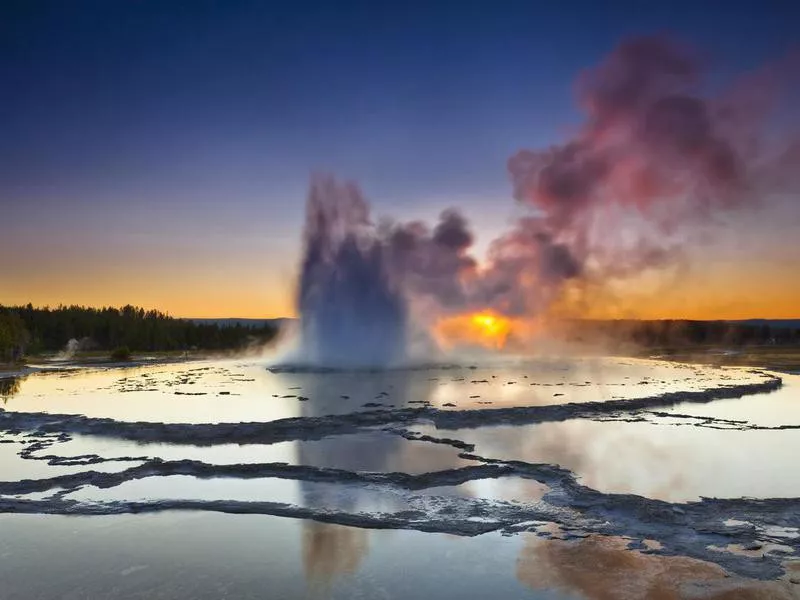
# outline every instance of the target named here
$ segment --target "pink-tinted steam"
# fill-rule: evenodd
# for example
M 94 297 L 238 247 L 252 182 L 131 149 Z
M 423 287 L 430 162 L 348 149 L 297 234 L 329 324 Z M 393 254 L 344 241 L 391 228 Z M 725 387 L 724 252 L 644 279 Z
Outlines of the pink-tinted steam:
M 769 193 L 798 191 L 797 180 L 788 174 L 798 171 L 799 157 L 787 149 L 777 160 L 766 153 L 771 141 L 766 130 L 770 108 L 774 108 L 776 86 L 765 85 L 775 80 L 774 70 L 748 76 L 721 98 L 708 98 L 701 93 L 703 79 L 699 63 L 689 49 L 662 37 L 643 37 L 622 42 L 603 62 L 580 77 L 577 87 L 578 101 L 587 118 L 572 139 L 544 150 L 522 150 L 510 158 L 508 166 L 517 200 L 535 210 L 536 216 L 517 226 L 538 231 L 554 244 L 560 244 L 572 257 L 571 261 L 547 261 L 539 276 L 539 287 L 544 290 L 545 304 L 565 281 L 580 275 L 597 279 L 634 276 L 647 269 L 663 267 L 675 255 L 686 232 L 726 212 L 763 201 Z M 542 250 L 539 238 L 528 246 L 531 262 L 541 261 Z M 514 246 L 522 238 L 518 230 L 506 235 Z M 521 263 L 524 247 L 516 253 Z M 501 247 L 510 242 L 499 240 L 496 244 Z
M 337 270 L 350 268 L 358 253 L 390 297 L 386 306 L 400 315 L 409 307 L 428 316 L 488 308 L 510 315 L 538 315 L 548 310 L 569 280 L 627 278 L 670 264 L 678 255 L 687 232 L 733 210 L 763 202 L 775 194 L 797 194 L 800 189 L 800 145 L 795 137 L 779 145 L 767 126 L 779 88 L 775 69 L 750 74 L 717 98 L 703 94 L 703 72 L 691 50 L 663 37 L 645 37 L 624 41 L 597 66 L 581 75 L 576 86 L 577 100 L 586 118 L 572 138 L 550 148 L 519 151 L 507 161 L 515 199 L 531 211 L 491 244 L 485 261 L 480 266 L 471 253 L 474 238 L 468 222 L 458 210 L 444 211 L 433 228 L 421 222 L 371 224 L 368 205 L 356 186 L 322 178 L 313 182 L 306 229 L 303 291 L 319 287 L 312 274 L 321 268 L 324 281 L 339 281 Z M 351 266 L 337 264 L 337 256 L 347 258 Z M 325 300 L 312 293 L 313 302 L 324 304 Z M 349 239 L 347 253 L 340 248 Z M 402 306 L 393 303 L 402 296 Z

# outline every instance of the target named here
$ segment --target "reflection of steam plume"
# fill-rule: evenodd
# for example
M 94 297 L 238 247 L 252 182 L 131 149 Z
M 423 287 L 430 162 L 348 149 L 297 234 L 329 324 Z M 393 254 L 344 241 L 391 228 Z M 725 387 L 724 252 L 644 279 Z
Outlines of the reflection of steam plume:
M 365 377 L 358 375 L 339 373 L 321 375 L 315 374 L 303 374 L 290 376 L 286 383 L 300 386 L 314 400 L 302 404 L 302 418 L 317 418 L 341 410 L 343 401 L 341 394 L 345 391 L 353 410 L 365 400 L 383 396 L 397 408 L 404 408 L 410 398 L 428 398 L 432 385 L 428 378 L 390 371 Z M 336 578 L 356 571 L 369 550 L 369 534 L 367 530 L 309 521 L 303 521 L 303 554 L 306 576 L 325 592 Z M 344 469 L 352 471 L 389 472 L 392 464 L 408 442 L 399 437 L 379 432 L 376 436 L 354 435 L 332 436 L 319 441 L 297 442 L 298 464 Z M 363 511 L 375 511 L 377 507 L 369 504 L 370 492 L 360 487 L 341 489 L 332 485 L 320 488 L 318 484 L 301 480 L 298 485 L 304 505 L 317 504 L 353 514 Z
M 367 530 L 311 521 L 304 521 L 303 528 L 303 561 L 307 578 L 327 591 L 336 577 L 356 571 L 368 551 L 368 538 L 369 534 Z
M 535 590 L 562 590 L 590 600 L 678 600 L 689 597 L 707 600 L 786 600 L 795 597 L 790 588 L 779 582 L 768 582 L 730 578 L 720 567 L 694 559 L 668 556 L 651 556 L 627 549 L 627 540 L 594 536 L 576 542 L 546 541 L 530 536 L 520 554 L 517 564 L 517 577 L 522 583 Z
M 717 214 L 798 189 L 799 144 L 788 144 L 788 151 L 767 143 L 765 123 L 770 102 L 763 82 L 745 82 L 725 97 L 711 100 L 700 95 L 701 73 L 689 50 L 662 38 L 639 38 L 622 43 L 601 64 L 580 78 L 577 97 L 587 118 L 570 141 L 546 149 L 519 151 L 508 162 L 516 200 L 533 211 L 491 244 L 485 266 L 480 269 L 469 253 L 473 239 L 466 220 L 455 210 L 446 211 L 432 230 L 421 223 L 371 225 L 368 206 L 356 187 L 327 180 L 314 181 L 309 200 L 299 306 L 304 323 L 303 338 L 312 357 L 325 362 L 347 354 L 360 364 L 386 364 L 402 358 L 406 332 L 406 310 L 425 316 L 488 309 L 509 315 L 538 315 L 558 300 L 569 281 L 594 283 L 640 275 L 644 270 L 670 265 L 696 225 L 710 222 Z

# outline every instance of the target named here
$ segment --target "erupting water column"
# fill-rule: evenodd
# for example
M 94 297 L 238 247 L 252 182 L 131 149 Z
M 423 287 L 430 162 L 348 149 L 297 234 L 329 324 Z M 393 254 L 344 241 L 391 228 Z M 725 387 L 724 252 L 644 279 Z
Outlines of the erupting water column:
M 347 183 L 343 184 L 330 177 L 317 177 L 312 182 L 308 198 L 304 238 L 304 249 L 298 293 L 298 307 L 301 318 L 300 338 L 303 361 L 319 366 L 347 368 L 392 366 L 403 360 L 405 355 L 408 313 L 405 299 L 391 279 L 386 257 L 386 250 L 373 233 L 368 205 L 357 186 Z

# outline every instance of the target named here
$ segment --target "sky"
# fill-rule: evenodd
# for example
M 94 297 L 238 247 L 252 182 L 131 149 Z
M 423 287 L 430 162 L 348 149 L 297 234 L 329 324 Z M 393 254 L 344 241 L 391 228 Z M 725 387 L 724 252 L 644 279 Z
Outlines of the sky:
M 576 76 L 602 59 L 620 40 L 638 34 L 666 33 L 697 47 L 712 68 L 712 82 L 780 58 L 800 43 L 800 5 L 792 2 L 523 2 L 453 1 L 408 2 L 195 0 L 73 1 L 4 0 L 0 12 L 0 303 L 119 305 L 131 303 L 185 317 L 275 317 L 292 315 L 306 191 L 311 173 L 329 172 L 358 181 L 378 212 L 402 219 L 433 218 L 447 206 L 458 205 L 474 224 L 480 253 L 517 213 L 506 168 L 507 158 L 521 148 L 540 148 L 562 141 L 582 118 L 573 98 Z M 721 227 L 713 244 L 695 252 L 690 270 L 657 283 L 658 294 L 626 293 L 609 314 L 653 318 L 800 318 L 799 250 L 794 239 L 800 220 L 792 210 L 749 214 L 733 226 Z

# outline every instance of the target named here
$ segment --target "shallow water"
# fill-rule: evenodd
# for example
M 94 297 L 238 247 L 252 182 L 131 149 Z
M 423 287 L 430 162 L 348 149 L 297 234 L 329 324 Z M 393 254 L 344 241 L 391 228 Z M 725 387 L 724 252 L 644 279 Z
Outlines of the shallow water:
M 311 597 L 354 598 L 364 597 L 391 598 L 429 597 L 450 598 L 480 597 L 557 599 L 568 597 L 563 593 L 533 592 L 515 578 L 515 563 L 520 541 L 494 536 L 477 543 L 449 536 L 393 531 L 371 531 L 290 519 L 185 513 L 131 517 L 0 517 L 4 535 L 0 541 L 0 575 L 4 599 L 59 598 L 70 600 L 80 598 L 185 598 L 200 599 L 237 598 L 304 598 Z M 432 556 L 437 558 L 438 568 L 429 569 Z M 47 565 L 49 577 L 41 577 L 42 566 Z M 487 551 L 483 557 L 475 553 L 479 549 Z
M 272 421 L 285 418 L 330 415 L 377 409 L 428 406 L 448 410 L 547 405 L 643 397 L 665 392 L 719 387 L 754 378 L 743 369 L 723 369 L 649 361 L 589 358 L 579 359 L 511 361 L 490 367 L 469 365 L 444 369 L 430 368 L 376 372 L 269 372 L 264 364 L 235 361 L 215 361 L 104 369 L 70 370 L 42 373 L 20 380 L 19 390 L 5 400 L 3 408 L 8 411 L 74 414 L 119 420 L 170 423 L 217 423 L 247 421 Z
M 727 400 L 721 400 L 708 405 L 696 404 L 681 404 L 663 410 L 666 412 L 741 421 L 751 425 L 766 427 L 772 427 L 788 425 L 800 425 L 800 375 L 781 374 L 784 384 L 782 388 L 768 394 Z
M 107 598 L 113 600 L 148 598 L 236 599 L 292 598 L 436 598 L 460 600 L 467 598 L 528 598 L 542 600 L 629 598 L 730 598 L 724 593 L 734 587 L 754 600 L 791 598 L 790 585 L 726 578 L 720 568 L 705 563 L 677 558 L 661 558 L 627 550 L 623 539 L 591 538 L 568 541 L 542 539 L 532 532 L 510 537 L 491 534 L 470 538 L 405 531 L 378 531 L 275 517 L 177 513 L 157 515 L 101 517 L 23 516 L 0 515 L 0 576 L 4 600 Z
M 747 587 L 750 578 L 788 579 L 784 565 L 800 547 L 800 478 L 792 477 L 800 445 L 800 429 L 774 429 L 800 422 L 800 377 L 786 377 L 782 390 L 714 401 L 707 389 L 729 396 L 771 381 L 763 372 L 615 358 L 512 360 L 496 364 L 381 372 L 269 372 L 263 364 L 223 361 L 31 374 L 6 397 L 0 427 L 0 506 L 5 513 L 55 513 L 0 516 L 4 529 L 20 545 L 0 547 L 0 582 L 12 597 L 257 597 L 266 580 L 277 579 L 274 597 L 429 597 L 468 597 L 479 588 L 499 597 L 652 597 L 642 590 L 661 589 L 667 599 L 692 584 L 694 597 L 717 597 L 719 579 Z M 96 541 L 83 550 L 103 565 L 95 575 L 78 573 L 74 556 L 60 562 L 34 545 L 37 528 L 73 542 L 71 530 Z M 33 553 L 57 563 L 48 567 L 48 581 L 25 581 L 27 567 L 16 564 Z M 745 496 L 770 499 L 765 503 L 709 504 L 695 501 L 703 497 L 740 498 Z M 396 578 L 391 568 L 401 553 L 414 577 Z M 604 578 L 590 572 L 598 559 L 618 566 Z M 688 403 L 660 399 L 664 392 L 687 392 Z M 800 585 L 784 583 L 766 589 L 780 597 Z M 755 544 L 765 548 L 758 557 L 735 549 Z M 227 559 L 217 549 L 197 547 L 213 539 L 226 548 Z M 642 399 L 633 409 L 613 401 L 621 398 Z M 658 548 L 659 558 L 626 549 Z M 140 530 L 162 540 L 154 549 Z M 164 575 L 164 562 L 173 566 L 174 575 Z M 189 571 L 203 569 L 196 582 Z
M 476 444 L 475 452 L 483 457 L 560 465 L 576 474 L 580 483 L 603 492 L 633 494 L 674 502 L 684 502 L 704 497 L 731 498 L 745 497 L 768 498 L 800 498 L 800 478 L 795 475 L 800 454 L 800 430 L 776 431 L 746 431 L 713 429 L 688 423 L 678 426 L 645 422 L 607 422 L 587 420 L 572 420 L 567 422 L 449 431 L 421 428 L 422 432 L 445 435 Z
M 684 502 L 703 498 L 800 498 L 800 477 L 795 476 L 800 448 L 800 428 L 774 429 L 783 426 L 800 426 L 800 376 L 784 375 L 784 387 L 778 391 L 705 404 L 680 404 L 653 412 L 642 411 L 636 414 L 527 425 L 486 427 L 466 430 L 440 430 L 430 426 L 415 427 L 421 433 L 451 437 L 476 445 L 475 452 L 484 457 L 559 465 L 575 473 L 581 483 L 603 492 L 633 494 L 674 502 Z
M 357 434 L 333 436 L 319 440 L 292 441 L 263 445 L 218 444 L 211 446 L 182 446 L 152 443 L 137 443 L 119 439 L 78 436 L 58 446 L 58 456 L 72 456 L 95 453 L 108 458 L 143 457 L 170 460 L 192 459 L 212 464 L 281 463 L 345 469 L 352 471 L 401 472 L 415 474 L 469 465 L 475 462 L 458 457 L 459 451 L 449 446 L 415 443 L 380 430 L 375 430 Z

